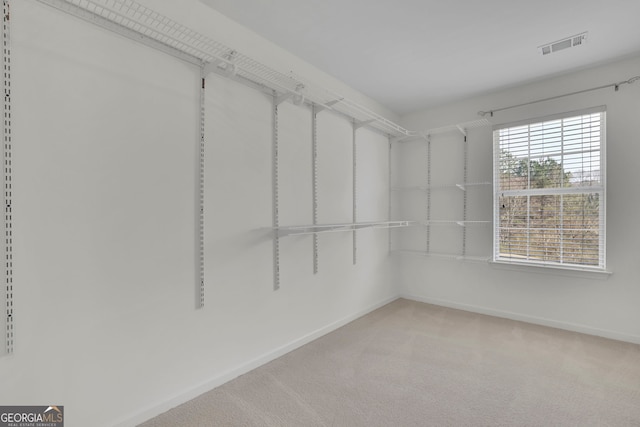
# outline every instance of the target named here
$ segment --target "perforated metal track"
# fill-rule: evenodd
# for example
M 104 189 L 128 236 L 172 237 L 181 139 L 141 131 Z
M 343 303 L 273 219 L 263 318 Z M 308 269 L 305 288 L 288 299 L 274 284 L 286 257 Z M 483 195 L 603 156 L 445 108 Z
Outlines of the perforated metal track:
M 275 231 L 279 224 L 279 162 L 278 117 L 278 109 L 277 94 L 274 90 L 273 95 L 272 120 L 272 207 L 273 211 L 272 216 L 272 225 Z M 274 290 L 278 290 L 280 286 L 280 275 L 279 266 L 280 258 L 279 237 L 278 232 L 274 231 L 273 242 L 274 266 Z
M 314 104 L 312 111 L 312 195 L 313 225 L 318 225 L 318 146 L 317 123 L 317 117 L 318 113 L 317 108 Z M 318 256 L 318 237 L 315 233 L 313 236 L 313 270 L 314 274 L 317 274 L 319 269 Z
M 205 276 L 204 265 L 205 261 L 204 252 L 204 206 L 205 198 L 204 194 L 205 178 L 205 114 L 206 92 L 206 79 L 203 75 L 201 81 L 200 104 L 200 128 L 199 143 L 198 147 L 199 151 L 198 165 L 197 190 L 198 195 L 197 206 L 197 267 L 199 295 L 199 308 L 203 308 L 205 304 Z
M 3 28 L 2 32 L 3 46 L 3 69 L 4 101 L 3 105 L 4 115 L 3 125 L 4 147 L 3 151 L 4 163 L 4 181 L 5 187 L 4 191 L 5 213 L 5 272 L 6 294 L 6 353 L 13 353 L 13 340 L 14 336 L 13 327 L 13 263 L 12 208 L 12 146 L 11 123 L 11 78 L 10 23 L 10 6 L 8 0 L 3 0 Z

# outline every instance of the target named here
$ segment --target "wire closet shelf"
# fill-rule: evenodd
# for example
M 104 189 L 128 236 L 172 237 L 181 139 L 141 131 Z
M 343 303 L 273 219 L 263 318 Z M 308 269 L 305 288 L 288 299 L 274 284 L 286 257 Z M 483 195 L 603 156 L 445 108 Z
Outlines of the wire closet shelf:
M 340 113 L 381 132 L 396 137 L 414 136 L 416 132 L 409 131 L 383 116 L 360 104 L 323 87 L 312 83 L 291 73 L 284 73 L 269 67 L 254 59 L 152 10 L 133 0 L 37 0 L 41 2 L 113 31 L 171 54 L 184 60 L 204 67 L 211 66 L 213 71 L 233 79 L 250 83 L 275 91 L 280 95 L 296 97 L 299 102 L 308 102 Z

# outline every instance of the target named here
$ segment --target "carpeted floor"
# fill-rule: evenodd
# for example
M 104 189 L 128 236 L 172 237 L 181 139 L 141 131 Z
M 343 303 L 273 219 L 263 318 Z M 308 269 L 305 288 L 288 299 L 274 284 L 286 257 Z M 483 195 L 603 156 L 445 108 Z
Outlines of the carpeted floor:
M 272 362 L 142 424 L 143 427 L 206 426 L 544 426 L 640 426 L 640 345 L 631 344 L 400 299 Z

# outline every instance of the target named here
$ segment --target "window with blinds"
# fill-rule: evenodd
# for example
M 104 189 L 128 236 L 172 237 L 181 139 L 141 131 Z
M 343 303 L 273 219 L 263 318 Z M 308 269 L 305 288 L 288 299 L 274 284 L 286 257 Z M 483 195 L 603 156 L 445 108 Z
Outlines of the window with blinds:
M 494 129 L 494 261 L 583 269 L 605 269 L 605 108 L 598 108 L 528 122 L 506 125 Z

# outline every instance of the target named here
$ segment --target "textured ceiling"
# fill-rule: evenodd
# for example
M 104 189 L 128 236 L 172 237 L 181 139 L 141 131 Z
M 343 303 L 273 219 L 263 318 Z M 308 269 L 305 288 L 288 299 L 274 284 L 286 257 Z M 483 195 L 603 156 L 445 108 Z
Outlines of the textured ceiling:
M 200 0 L 218 11 L 369 96 L 399 114 L 404 114 L 495 90 L 545 78 L 640 53 L 640 0 L 483 0 L 222 0 Z M 538 47 L 588 30 L 588 39 L 584 45 L 544 56 L 539 53 Z

